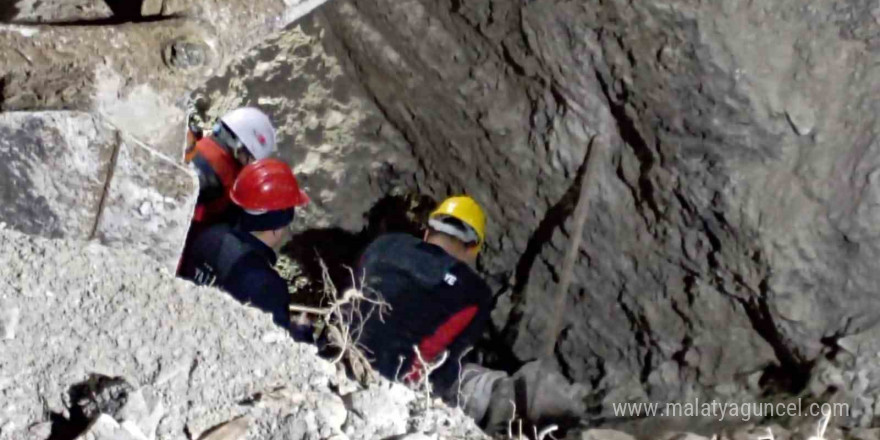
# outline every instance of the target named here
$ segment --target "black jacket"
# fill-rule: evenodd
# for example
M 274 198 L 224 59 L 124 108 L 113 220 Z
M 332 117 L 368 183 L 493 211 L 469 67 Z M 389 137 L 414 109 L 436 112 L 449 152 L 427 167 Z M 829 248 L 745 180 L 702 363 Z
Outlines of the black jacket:
M 359 266 L 364 279 L 363 291 L 370 296 L 380 295 L 391 307 L 383 322 L 375 314 L 366 321 L 360 344 L 366 348 L 375 368 L 386 377 L 396 379 L 395 375 L 403 376 L 412 370 L 415 359 L 413 346 L 435 346 L 449 351 L 446 363 L 431 375 L 431 380 L 438 392 L 445 392 L 458 378 L 459 358 L 467 347 L 472 346 L 480 336 L 488 323 L 492 299 L 491 291 L 484 281 L 468 266 L 449 255 L 441 248 L 406 234 L 388 234 L 377 239 L 365 250 Z M 361 313 L 372 305 L 362 303 Z
M 181 277 L 192 280 L 199 285 L 213 285 L 227 291 L 240 302 L 249 304 L 272 314 L 275 323 L 289 330 L 290 325 L 289 312 L 289 293 L 286 283 L 273 268 L 277 258 L 275 252 L 251 234 L 236 229 L 222 223 L 201 232 L 195 237 L 186 250 L 180 272 Z

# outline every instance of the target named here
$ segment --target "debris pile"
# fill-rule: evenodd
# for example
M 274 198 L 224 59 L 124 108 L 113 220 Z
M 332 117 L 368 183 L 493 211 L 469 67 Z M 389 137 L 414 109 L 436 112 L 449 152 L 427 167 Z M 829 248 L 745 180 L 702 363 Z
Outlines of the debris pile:
M 480 438 L 483 434 L 459 411 L 435 402 L 425 409 L 423 397 L 399 384 L 381 382 L 366 389 L 348 380 L 340 369 L 316 356 L 315 347 L 296 343 L 264 313 L 238 303 L 216 289 L 199 287 L 175 278 L 158 263 L 138 252 L 112 249 L 92 243 L 43 239 L 8 230 L 0 230 L 0 340 L 0 439 L 74 438 L 86 431 L 85 438 L 210 439 L 266 438 L 291 439 L 365 439 L 419 433 L 438 438 Z

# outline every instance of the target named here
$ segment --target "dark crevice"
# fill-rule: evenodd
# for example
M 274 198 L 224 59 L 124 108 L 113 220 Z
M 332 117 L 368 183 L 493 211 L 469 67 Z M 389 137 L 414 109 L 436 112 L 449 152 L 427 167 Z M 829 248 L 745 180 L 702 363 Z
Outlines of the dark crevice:
M 72 440 L 76 439 L 88 428 L 90 421 L 88 420 L 74 420 L 65 418 L 64 416 L 58 413 L 51 413 L 49 416 L 49 421 L 52 425 L 50 435 L 47 440 Z
M 651 372 L 653 368 L 653 360 L 654 352 L 651 350 L 646 350 L 646 351 L 642 360 L 642 365 L 640 375 L 640 383 L 647 384 Z
M 839 340 L 845 336 L 843 330 L 832 335 L 821 338 L 820 341 L 826 348 L 827 351 L 825 355 L 826 359 L 835 359 L 842 349 L 839 344 Z
M 742 306 L 754 329 L 772 348 L 780 364 L 768 367 L 761 380 L 762 388 L 779 392 L 798 394 L 804 389 L 808 381 L 812 364 L 801 359 L 791 350 L 786 346 L 784 338 L 775 324 L 767 301 L 763 298 L 754 298 L 748 299 L 735 298 Z M 762 292 L 766 290 L 766 279 L 762 284 Z
M 625 143 L 631 147 L 633 152 L 640 163 L 640 171 L 638 181 L 639 192 L 635 195 L 637 200 L 645 202 L 657 218 L 661 217 L 661 210 L 654 194 L 655 190 L 650 178 L 651 172 L 656 162 L 654 154 L 641 134 L 632 118 L 626 114 L 625 104 L 629 96 L 625 88 L 620 97 L 613 96 L 610 85 L 606 82 L 601 73 L 597 72 L 596 77 L 605 96 L 609 109 L 617 124 L 618 132 Z
M 6 94 L 6 84 L 8 80 L 5 76 L 0 76 L 0 111 L 4 111 L 5 110 L 4 106 L 4 102 Z
M 43 21 L 12 21 L 8 24 L 27 26 L 43 26 L 66 27 L 86 27 L 113 26 L 134 23 L 152 23 L 177 19 L 186 16 L 181 14 L 174 14 L 174 15 L 125 18 L 114 16 L 105 18 L 64 20 L 54 21 L 49 22 Z
M 682 308 L 678 301 L 673 298 L 670 302 L 671 307 L 673 311 L 682 321 L 689 331 L 693 331 L 693 326 L 692 319 L 688 315 Z
M 686 356 L 693 344 L 692 336 L 686 335 L 683 340 L 681 344 L 681 348 L 672 355 L 670 358 L 681 366 L 687 365 Z
M 133 20 L 141 18 L 141 11 L 144 0 L 105 0 L 105 2 L 112 12 L 114 18 Z
M 559 366 L 561 374 L 566 377 L 570 378 L 574 377 L 574 372 L 570 364 L 566 360 L 565 355 L 561 349 L 561 344 L 558 342 L 564 340 L 570 330 L 570 327 L 566 327 L 561 331 L 556 344 L 554 347 L 554 354 L 556 361 Z
M 752 291 L 752 295 L 733 292 L 725 285 L 725 280 L 716 274 L 724 270 L 718 256 L 722 251 L 722 242 L 720 237 L 730 226 L 720 212 L 712 211 L 712 218 L 703 220 L 703 229 L 712 249 L 707 256 L 707 262 L 715 275 L 712 280 L 718 291 L 736 300 L 741 306 L 756 333 L 770 345 L 780 365 L 772 365 L 765 369 L 760 385 L 770 393 L 791 393 L 796 394 L 803 390 L 808 381 L 812 363 L 800 358 L 786 343 L 785 338 L 776 325 L 767 299 L 769 292 L 768 277 L 763 277 L 755 293 L 740 273 L 731 273 L 732 282 L 739 286 L 743 286 L 747 291 Z M 751 253 L 750 258 L 760 268 L 764 264 L 759 250 Z
M 605 360 L 600 356 L 595 356 L 597 373 L 595 377 L 591 380 L 591 386 L 593 389 L 597 389 L 600 387 L 602 380 L 606 377 L 607 373 L 607 369 L 605 364 Z
M 61 20 L 53 21 L 11 21 L 18 12 L 13 4 L 9 6 L 0 6 L 0 21 L 13 24 L 68 27 L 89 26 L 110 26 L 131 23 L 149 23 L 174 19 L 182 17 L 182 14 L 176 14 L 149 16 L 140 15 L 144 0 L 105 0 L 113 15 L 105 18 Z
M 516 265 L 514 276 L 514 284 L 511 290 L 511 302 L 513 306 L 508 320 L 501 334 L 510 336 L 523 318 L 525 313 L 524 294 L 529 281 L 531 269 L 544 246 L 551 241 L 554 232 L 561 227 L 574 211 L 580 193 L 581 181 L 585 174 L 588 165 L 585 159 L 580 166 L 572 183 L 557 203 L 550 207 L 527 243 L 526 248 Z
M 53 424 L 48 440 L 73 440 L 79 438 L 89 427 L 92 422 L 101 414 L 106 414 L 116 418 L 128 400 L 130 393 L 135 389 L 123 379 L 118 377 L 110 377 L 92 373 L 87 380 L 73 385 L 67 393 L 72 406 L 68 408 L 70 416 L 66 418 L 57 412 L 48 414 L 49 421 Z
M 357 267 L 357 260 L 362 252 L 375 238 L 384 233 L 401 232 L 418 236 L 422 234 L 422 218 L 426 217 L 428 209 L 434 205 L 434 200 L 423 196 L 387 196 L 377 202 L 366 215 L 367 225 L 362 231 L 356 233 L 337 228 L 307 230 L 294 236 L 282 253 L 290 257 L 300 266 L 302 279 L 307 282 L 297 289 L 296 300 L 298 304 L 318 307 L 322 305 L 324 289 L 321 262 L 325 263 L 334 286 L 341 292 L 351 286 L 351 273 L 348 269 Z
M 641 361 L 640 381 L 646 384 L 652 368 L 654 354 L 651 348 L 656 346 L 650 337 L 651 333 L 650 325 L 645 318 L 645 317 L 639 314 L 628 305 L 623 297 L 623 289 L 620 290 L 617 301 L 628 322 L 630 323 L 635 336 L 635 341 L 638 348 L 644 350 Z
M 19 12 L 17 5 L 18 2 L 14 0 L 4 0 L 0 2 L 0 22 L 5 23 L 9 22 L 16 17 Z
M 502 45 L 501 52 L 503 59 L 506 63 L 517 75 L 522 76 L 526 76 L 526 72 L 522 65 L 514 59 L 506 45 Z

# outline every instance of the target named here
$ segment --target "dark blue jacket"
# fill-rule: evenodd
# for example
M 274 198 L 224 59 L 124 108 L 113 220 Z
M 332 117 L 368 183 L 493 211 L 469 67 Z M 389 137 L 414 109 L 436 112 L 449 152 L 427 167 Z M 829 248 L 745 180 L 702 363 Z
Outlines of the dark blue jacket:
M 181 277 L 192 280 L 199 285 L 213 285 L 226 291 L 239 301 L 256 307 L 272 314 L 274 322 L 288 330 L 290 326 L 289 311 L 289 295 L 287 284 L 273 268 L 277 258 L 273 250 L 248 232 L 244 232 L 222 223 L 198 233 L 186 250 L 180 272 Z
M 375 311 L 366 322 L 359 343 L 368 349 L 374 366 L 382 375 L 396 380 L 395 375 L 402 377 L 413 371 L 416 361 L 413 346 L 420 346 L 424 352 L 432 351 L 438 355 L 444 351 L 449 351 L 448 360 L 430 376 L 438 392 L 446 392 L 458 378 L 459 359 L 463 352 L 477 341 L 488 324 L 493 295 L 486 283 L 467 265 L 447 254 L 442 248 L 406 234 L 387 234 L 374 241 L 364 252 L 359 267 L 364 280 L 362 288 L 365 294 L 373 297 L 380 296 L 392 309 L 380 320 Z M 364 302 L 360 310 L 365 316 L 372 306 Z

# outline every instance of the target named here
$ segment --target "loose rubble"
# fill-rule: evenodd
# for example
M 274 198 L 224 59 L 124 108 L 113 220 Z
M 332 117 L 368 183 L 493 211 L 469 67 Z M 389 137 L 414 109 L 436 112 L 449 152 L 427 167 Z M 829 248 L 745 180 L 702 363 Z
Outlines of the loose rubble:
M 0 340 L 0 440 L 45 439 L 53 429 L 85 429 L 87 439 L 264 439 L 365 439 L 419 433 L 440 438 L 482 438 L 479 429 L 459 411 L 438 403 L 424 410 L 422 397 L 402 385 L 382 382 L 365 389 L 349 381 L 337 367 L 316 356 L 315 347 L 294 342 L 272 323 L 269 315 L 236 302 L 223 292 L 177 280 L 156 262 L 138 252 L 112 249 L 92 243 L 44 239 L 6 230 L 0 232 Z

